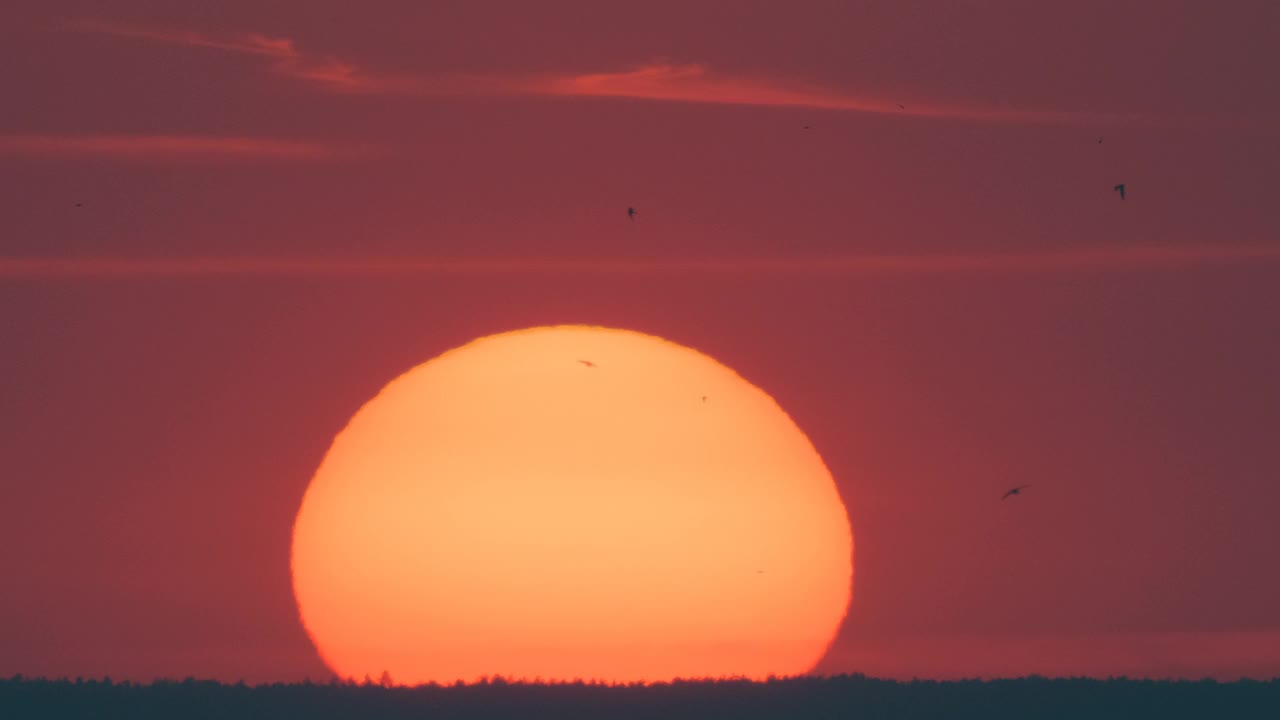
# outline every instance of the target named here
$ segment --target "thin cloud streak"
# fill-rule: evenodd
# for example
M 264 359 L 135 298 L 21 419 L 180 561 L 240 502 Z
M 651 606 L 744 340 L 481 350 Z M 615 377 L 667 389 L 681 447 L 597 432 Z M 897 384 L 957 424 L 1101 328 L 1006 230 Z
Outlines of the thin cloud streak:
M 804 259 L 608 260 L 577 259 L 549 260 L 435 259 L 411 258 L 397 259 L 214 258 L 162 259 L 63 258 L 0 257 L 0 279 L 239 277 L 332 277 L 544 275 L 631 276 L 690 274 L 736 276 L 800 276 L 823 277 L 872 276 L 989 275 L 1160 270 L 1222 265 L 1280 262 L 1280 246 L 1149 246 L 1129 248 L 1107 248 L 1026 254 L 930 255 L 870 255 Z
M 388 78 L 365 77 L 352 65 L 334 58 L 317 58 L 301 53 L 290 38 L 274 37 L 258 33 L 239 33 L 220 38 L 194 31 L 167 27 L 140 26 L 94 19 L 81 19 L 69 23 L 66 28 L 72 31 L 110 36 L 263 58 L 269 61 L 270 70 L 275 74 L 315 84 L 333 91 L 346 92 L 391 92 L 405 87 L 402 82 L 391 83 Z
M 1025 109 L 866 96 L 780 78 L 746 77 L 715 71 L 703 64 L 653 63 L 618 72 L 539 74 L 473 74 L 397 75 L 367 70 L 341 58 L 317 56 L 300 51 L 292 39 L 253 33 L 241 33 L 217 37 L 189 30 L 138 26 L 99 20 L 79 20 L 67 26 L 70 30 L 257 57 L 266 60 L 271 73 L 339 94 L 417 97 L 495 97 L 610 98 L 679 103 L 792 108 L 991 123 L 1059 125 L 1149 125 L 1234 128 L 1271 127 L 1273 123 L 1221 117 L 1157 117 L 1139 114 L 1083 112 Z
M 211 49 L 242 54 L 281 58 L 297 58 L 298 54 L 290 39 L 274 38 L 254 33 L 244 33 L 228 39 L 216 39 L 195 31 L 172 28 L 140 26 L 95 19 L 81 19 L 73 21 L 66 26 L 69 30 L 86 33 L 145 40 L 168 44 Z
M 176 159 L 205 160 L 248 159 L 309 160 L 359 155 L 365 152 L 355 147 L 341 147 L 306 141 L 251 137 L 230 137 L 187 135 L 21 135 L 0 135 L 0 155 L 53 156 L 81 157 L 86 156 L 101 156 L 131 159 Z
M 530 93 L 569 97 L 608 97 L 675 102 L 776 107 L 790 107 L 902 116 L 952 119 L 1004 123 L 1049 124 L 1117 124 L 1143 122 L 1144 118 L 1134 115 L 1040 111 L 914 102 L 902 103 L 887 99 L 852 95 L 835 90 L 787 81 L 737 77 L 715 72 L 703 64 L 653 64 L 622 72 L 585 74 L 554 78 L 525 86 Z

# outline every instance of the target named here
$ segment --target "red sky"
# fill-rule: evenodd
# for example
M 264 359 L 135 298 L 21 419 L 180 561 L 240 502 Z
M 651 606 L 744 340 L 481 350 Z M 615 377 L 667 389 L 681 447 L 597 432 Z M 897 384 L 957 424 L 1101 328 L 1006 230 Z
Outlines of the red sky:
M 481 335 L 533 325 L 588 322 L 649 332 L 708 352 L 772 394 L 816 443 L 850 507 L 857 548 L 854 607 L 820 671 L 919 676 L 1042 673 L 1271 677 L 1280 673 L 1280 522 L 1280 324 L 1280 238 L 1274 198 L 1280 167 L 1280 4 L 1258 1 L 656 2 L 222 2 L 218 4 L 28 2 L 0 8 L 0 371 L 6 379 L 0 410 L 0 674 L 286 680 L 326 675 L 296 618 L 288 573 L 290 526 L 307 483 L 334 434 L 383 384 L 409 367 Z M 1027 482 L 1025 496 L 1001 503 L 1003 490 Z

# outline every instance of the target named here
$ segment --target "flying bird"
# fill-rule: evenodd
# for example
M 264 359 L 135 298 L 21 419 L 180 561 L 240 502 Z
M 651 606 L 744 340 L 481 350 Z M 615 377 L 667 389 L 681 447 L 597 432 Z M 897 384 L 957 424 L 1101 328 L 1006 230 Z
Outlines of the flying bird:
M 628 207 L 627 212 L 628 218 L 633 221 L 638 212 L 634 207 Z
M 1103 137 L 1100 136 L 1097 141 L 1098 144 L 1102 144 L 1103 142 Z
M 1031 486 L 1029 485 L 1023 485 L 1011 489 L 1004 494 L 1001 499 L 1004 500 L 1011 496 L 1017 495 L 1021 494 L 1021 490 Z
M 1121 183 L 1114 186 L 1113 190 L 1119 193 L 1122 200 L 1126 199 L 1125 198 L 1125 184 Z
M 589 368 L 595 368 L 598 366 L 594 362 L 587 360 L 579 360 L 576 362 L 580 363 Z
M 701 396 L 701 401 L 704 403 L 706 403 L 708 398 L 708 396 L 704 396 Z
M 905 106 L 904 105 L 899 103 L 897 105 L 899 109 L 905 110 Z
M 813 128 L 809 125 L 805 125 L 802 129 L 806 130 L 810 130 Z

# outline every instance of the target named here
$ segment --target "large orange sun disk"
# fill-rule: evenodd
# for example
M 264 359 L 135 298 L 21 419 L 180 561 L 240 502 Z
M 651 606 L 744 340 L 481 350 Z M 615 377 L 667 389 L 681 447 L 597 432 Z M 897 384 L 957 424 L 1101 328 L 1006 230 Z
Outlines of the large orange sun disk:
M 760 677 L 805 673 L 820 659 L 836 632 L 851 598 L 853 544 L 848 517 L 830 473 L 802 431 L 768 395 L 707 355 L 653 336 L 599 327 L 565 326 L 530 329 L 482 338 L 404 373 L 359 410 L 331 446 L 304 497 L 294 528 L 291 571 L 301 619 L 324 660 L 342 678 L 379 677 L 385 671 L 398 683 L 450 682 L 497 675 L 513 679 L 653 681 L 685 677 Z

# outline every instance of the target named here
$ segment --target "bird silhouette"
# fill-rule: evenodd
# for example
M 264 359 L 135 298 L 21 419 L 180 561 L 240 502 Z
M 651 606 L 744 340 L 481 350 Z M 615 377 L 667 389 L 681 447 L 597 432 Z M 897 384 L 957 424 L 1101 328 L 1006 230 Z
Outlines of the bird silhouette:
M 708 399 L 708 396 L 707 396 L 703 395 L 705 396 L 701 396 L 701 401 L 704 403 L 706 403 Z
M 633 221 L 636 215 L 638 215 L 638 211 L 633 207 L 628 207 L 627 212 L 628 218 Z
M 904 105 L 899 103 L 897 105 L 899 109 L 905 110 L 905 106 Z
M 1021 490 L 1031 486 L 1029 485 L 1022 485 L 1011 489 L 1004 494 L 1001 499 L 1004 500 L 1011 496 L 1017 495 L 1021 494 Z
M 1125 184 L 1121 183 L 1114 186 L 1113 190 L 1119 192 L 1121 199 L 1124 200 L 1126 196 Z
M 1103 137 L 1100 136 L 1097 141 L 1098 144 L 1102 144 L 1103 142 Z
M 811 130 L 812 128 L 812 127 L 808 125 L 804 125 L 802 129 L 807 130 Z
M 594 362 L 587 360 L 578 360 L 577 362 L 589 368 L 595 368 L 598 366 Z

